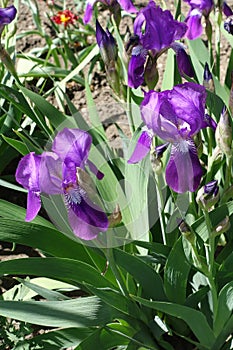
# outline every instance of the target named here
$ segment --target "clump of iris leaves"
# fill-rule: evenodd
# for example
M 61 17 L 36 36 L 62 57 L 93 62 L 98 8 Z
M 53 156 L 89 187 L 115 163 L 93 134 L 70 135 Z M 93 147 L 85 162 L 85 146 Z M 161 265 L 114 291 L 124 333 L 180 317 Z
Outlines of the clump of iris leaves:
M 233 211 L 232 150 L 232 126 L 233 98 L 232 77 L 233 63 L 232 10 L 225 1 L 202 0 L 198 2 L 178 0 L 170 12 L 170 4 L 151 1 L 142 5 L 129 0 L 70 2 L 48 1 L 38 8 L 38 2 L 27 0 L 22 3 L 29 9 L 34 22 L 34 29 L 17 30 L 20 9 L 17 0 L 14 5 L 5 3 L 0 10 L 0 51 L 1 65 L 0 104 L 0 190 L 11 191 L 7 201 L 0 198 L 0 241 L 12 244 L 12 251 L 19 244 L 36 249 L 39 256 L 0 261 L 1 279 L 14 281 L 13 286 L 2 290 L 0 305 L 0 349 L 7 349 L 130 349 L 173 350 L 177 349 L 224 350 L 233 349 L 233 251 L 232 215 Z M 125 123 L 112 119 L 123 145 L 117 149 L 109 142 L 92 94 L 93 75 L 96 71 L 107 78 L 109 91 L 116 111 L 125 115 Z M 85 118 L 69 97 L 68 86 L 85 87 L 86 105 Z M 36 35 L 40 37 L 42 44 L 25 52 L 17 52 L 17 46 L 21 41 Z M 22 196 L 27 197 L 27 208 L 20 207 Z M 106 117 L 111 119 L 111 108 L 107 108 Z M 11 196 L 19 199 L 16 204 L 11 202 Z M 222 52 L 223 41 L 229 50 Z

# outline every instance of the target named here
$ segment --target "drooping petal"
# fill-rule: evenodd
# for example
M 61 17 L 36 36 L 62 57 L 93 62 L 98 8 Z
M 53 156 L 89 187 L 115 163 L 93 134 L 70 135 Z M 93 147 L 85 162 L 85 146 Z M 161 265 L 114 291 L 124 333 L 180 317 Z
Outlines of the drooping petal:
M 61 158 L 61 160 L 65 162 L 68 167 L 70 162 L 75 164 L 77 166 L 83 168 L 88 157 L 89 151 L 91 146 L 92 140 L 91 136 L 86 132 L 82 130 L 78 129 L 73 129 L 65 128 L 57 134 L 53 142 L 52 150 Z
M 82 197 L 81 202 L 75 205 L 71 205 L 68 211 L 68 217 L 70 225 L 75 235 L 84 240 L 91 240 L 96 238 L 100 232 L 106 232 L 108 228 L 108 220 L 107 216 L 102 209 L 93 203 L 88 200 L 87 196 L 86 198 Z
M 41 192 L 52 195 L 55 194 L 59 194 L 63 193 L 62 183 L 62 179 L 63 173 L 62 175 L 63 164 L 61 160 L 62 159 L 59 159 L 58 155 L 52 152 L 43 152 L 42 157 L 40 169 L 40 176 L 39 180 L 40 184 Z
M 194 192 L 198 187 L 200 183 L 202 175 L 202 169 L 198 158 L 196 149 L 193 140 L 181 140 L 180 142 L 173 145 L 172 146 L 170 158 L 166 168 L 166 181 L 169 187 L 171 187 L 175 192 L 179 193 L 183 193 L 187 191 Z
M 41 155 L 36 155 L 33 151 L 25 156 L 21 159 L 16 170 L 16 178 L 17 182 L 21 184 L 26 190 L 40 191 L 39 182 L 39 172 L 41 160 Z
M 40 209 L 41 205 L 40 196 L 40 191 L 39 176 L 41 161 L 41 156 L 37 155 L 33 152 L 32 152 L 22 158 L 19 163 L 16 172 L 16 178 L 17 182 L 21 184 L 25 188 L 28 190 L 27 202 L 27 206 L 26 221 L 32 221 L 38 213 Z
M 185 20 L 188 26 L 188 29 L 185 36 L 190 40 L 193 40 L 201 36 L 203 30 L 201 22 L 201 18 L 202 14 L 199 10 L 195 9 L 193 9 Z
M 138 140 L 135 148 L 133 152 L 133 153 L 128 161 L 129 164 L 133 164 L 138 162 L 140 161 L 149 153 L 152 141 L 152 134 L 147 131 L 143 131 Z
M 146 56 L 147 52 L 139 45 L 135 47 L 134 47 L 132 51 L 132 55 L 128 66 L 128 86 L 133 88 L 137 88 L 144 83 L 144 65 L 146 60 Z
M 26 214 L 25 221 L 28 222 L 32 221 L 37 215 L 41 207 L 41 203 L 40 194 L 41 193 L 33 191 L 29 190 L 27 198 L 27 209 Z
M 5 8 L 0 8 L 0 26 L 11 23 L 14 19 L 16 15 L 17 11 L 15 7 L 13 5 Z

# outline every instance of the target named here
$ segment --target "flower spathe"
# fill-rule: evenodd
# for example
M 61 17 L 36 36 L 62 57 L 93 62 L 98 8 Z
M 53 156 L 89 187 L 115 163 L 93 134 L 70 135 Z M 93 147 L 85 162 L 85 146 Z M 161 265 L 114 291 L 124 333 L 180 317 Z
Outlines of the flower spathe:
M 56 135 L 52 147 L 52 152 L 43 152 L 41 156 L 37 156 L 31 153 L 23 158 L 20 162 L 17 169 L 16 176 L 17 181 L 30 191 L 28 196 L 32 196 L 39 198 L 41 193 L 52 195 L 59 194 L 63 195 L 68 213 L 68 219 L 71 227 L 76 236 L 85 240 L 91 240 L 97 237 L 100 232 L 105 232 L 108 228 L 108 220 L 107 216 L 101 208 L 94 203 L 95 191 L 89 176 L 85 170 L 85 166 L 90 164 L 91 171 L 95 173 L 98 178 L 102 178 L 103 174 L 88 160 L 88 157 L 92 141 L 91 137 L 87 132 L 77 129 L 71 129 L 65 128 Z M 27 217 L 28 221 L 32 220 L 37 214 L 40 208 L 37 204 L 36 211 L 34 208 L 36 202 L 34 198 L 33 206 L 28 200 L 27 212 L 32 214 Z
M 168 90 L 161 92 L 150 91 L 146 93 L 140 107 L 142 118 L 146 125 L 140 137 L 133 153 L 128 162 L 131 163 L 136 163 L 146 156 L 150 150 L 153 135 L 156 135 L 165 141 L 171 143 L 171 151 L 169 160 L 166 169 L 166 179 L 167 183 L 175 192 L 182 193 L 189 191 L 193 192 L 199 186 L 202 174 L 202 170 L 197 153 L 193 138 L 201 129 L 208 126 L 215 127 L 215 123 L 211 123 L 211 119 L 205 115 L 205 108 L 206 92 L 204 87 L 194 83 L 186 83 L 175 86 L 172 90 Z
M 144 82 L 144 67 L 149 51 L 151 56 L 156 60 L 160 54 L 167 50 L 175 41 L 180 39 L 184 36 L 188 26 L 184 23 L 179 22 L 173 19 L 171 12 L 167 10 L 163 11 L 160 7 L 155 4 L 153 0 L 150 0 L 147 6 L 140 11 L 135 20 L 134 25 L 134 37 L 138 39 L 135 40 L 135 44 L 132 50 L 132 54 L 129 62 L 128 71 L 128 84 L 130 87 L 137 88 Z

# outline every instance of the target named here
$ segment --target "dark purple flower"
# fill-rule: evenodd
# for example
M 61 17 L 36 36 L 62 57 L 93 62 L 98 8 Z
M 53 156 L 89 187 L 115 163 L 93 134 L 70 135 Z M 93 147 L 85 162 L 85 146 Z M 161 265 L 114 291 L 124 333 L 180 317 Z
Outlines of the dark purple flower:
M 51 195 L 60 194 L 64 195 L 65 203 L 67 207 L 69 223 L 75 235 L 85 240 L 91 240 L 97 237 L 100 231 L 105 232 L 108 228 L 108 220 L 107 216 L 99 206 L 95 204 L 97 197 L 95 190 L 90 177 L 85 170 L 85 166 L 89 165 L 91 170 L 96 174 L 97 178 L 102 178 L 103 174 L 99 172 L 95 165 L 88 160 L 88 156 L 92 141 L 91 137 L 87 132 L 77 129 L 71 129 L 65 128 L 56 135 L 52 147 L 52 152 L 43 152 L 41 156 L 35 156 L 33 152 L 26 156 L 20 161 L 16 174 L 17 181 L 29 190 L 28 198 L 27 217 L 27 221 L 32 220 L 37 214 L 40 208 L 40 192 Z
M 13 21 L 15 17 L 17 12 L 16 8 L 13 5 L 5 8 L 0 8 L 0 27 L 1 27 L 12 22 Z
M 171 152 L 166 171 L 166 179 L 167 183 L 175 192 L 182 193 L 188 191 L 195 191 L 201 182 L 202 170 L 193 138 L 202 128 L 207 126 L 205 111 L 206 90 L 203 86 L 193 83 L 185 83 L 174 87 L 173 89 L 161 92 L 150 91 L 146 93 L 143 101 L 140 107 L 142 118 L 146 125 L 141 135 L 134 151 L 128 162 L 135 163 L 139 161 L 147 155 L 150 149 L 153 135 L 156 135 L 167 142 L 171 143 Z
M 117 48 L 115 40 L 112 35 L 107 28 L 106 32 L 105 32 L 97 20 L 96 23 L 96 37 L 97 43 L 100 49 L 100 53 L 102 58 L 104 62 L 107 67 L 112 64 L 117 60 Z
M 140 11 L 135 20 L 134 25 L 134 36 L 137 40 L 132 50 L 132 55 L 129 63 L 128 72 L 128 85 L 131 87 L 136 88 L 142 84 L 144 79 L 144 66 L 147 56 L 150 50 L 150 55 L 156 59 L 173 44 L 175 40 L 179 40 L 184 36 L 187 29 L 186 24 L 174 20 L 171 13 L 167 10 L 163 11 L 160 7 L 155 5 L 154 1 L 150 0 L 148 5 Z
M 32 152 L 22 158 L 19 163 L 16 172 L 16 178 L 17 182 L 21 184 L 24 188 L 28 190 L 27 203 L 27 209 L 25 221 L 30 221 L 34 219 L 38 213 L 41 207 L 40 193 L 39 178 L 39 172 L 41 161 L 41 156 L 36 154 Z
M 229 17 L 233 15 L 233 12 L 226 2 L 227 1 L 223 1 L 222 7 L 224 15 L 227 17 Z
M 186 2 L 191 6 L 191 8 L 185 21 L 188 25 L 188 29 L 186 33 L 186 37 L 190 40 L 193 40 L 197 38 L 201 35 L 203 30 L 201 22 L 202 15 L 208 18 L 209 14 L 213 8 L 214 4 L 213 0 L 183 0 Z
M 136 13 L 137 11 L 137 9 L 136 9 L 131 1 L 131 0 L 87 0 L 87 3 L 83 20 L 84 24 L 88 24 L 92 17 L 92 14 L 94 6 L 97 2 L 100 2 L 104 4 L 110 8 L 111 10 L 112 8 L 112 12 L 115 12 L 114 7 L 119 6 L 119 5 L 126 11 L 130 13 Z

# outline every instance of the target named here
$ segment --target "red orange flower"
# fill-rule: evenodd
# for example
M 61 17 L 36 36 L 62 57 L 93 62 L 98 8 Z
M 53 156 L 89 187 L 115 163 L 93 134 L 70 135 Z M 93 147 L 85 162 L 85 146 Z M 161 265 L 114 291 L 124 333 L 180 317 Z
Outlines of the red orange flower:
M 65 28 L 66 27 L 70 24 L 74 24 L 76 22 L 74 21 L 78 19 L 78 16 L 74 14 L 69 10 L 62 10 L 64 11 L 59 11 L 56 15 L 51 18 L 53 22 L 55 22 L 57 24 L 64 24 Z

